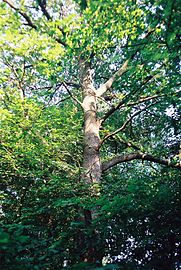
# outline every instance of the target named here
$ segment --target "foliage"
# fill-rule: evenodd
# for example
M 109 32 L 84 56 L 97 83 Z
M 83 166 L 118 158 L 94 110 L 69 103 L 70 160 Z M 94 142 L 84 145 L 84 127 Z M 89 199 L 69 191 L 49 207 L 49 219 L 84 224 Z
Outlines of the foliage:
M 85 59 L 91 66 L 95 88 L 99 87 L 117 71 L 127 58 L 130 62 L 127 71 L 115 80 L 110 90 L 102 97 L 98 97 L 98 117 L 103 119 L 100 134 L 102 141 L 100 153 L 103 162 L 117 155 L 131 153 L 138 150 L 142 152 L 169 159 L 173 165 L 179 161 L 180 128 L 179 83 L 179 34 L 178 30 L 179 8 L 179 1 L 139 1 L 95 0 L 69 1 L 48 1 L 11 1 L 1 1 L 0 6 L 0 52 L 1 56 L 0 73 L 0 158 L 1 202 L 2 200 L 0 240 L 1 248 L 0 256 L 2 269 L 93 269 L 97 270 L 108 269 L 148 269 L 165 270 L 178 269 L 181 258 L 179 257 L 180 237 L 179 227 L 181 223 L 180 210 L 180 184 L 179 171 L 146 161 L 142 162 L 138 160 L 118 165 L 103 174 L 100 184 L 86 185 L 81 179 L 84 140 L 83 135 L 84 116 L 81 107 L 82 102 L 80 60 Z M 86 251 L 88 241 L 92 242 L 92 248 L 99 258 L 95 264 L 81 261 Z M 92 210 L 94 218 L 91 225 L 85 224 L 83 217 L 85 209 Z M 123 127 L 121 132 L 111 135 L 116 129 Z M 97 239 L 95 231 L 100 235 Z M 101 265 L 102 258 L 105 265 Z

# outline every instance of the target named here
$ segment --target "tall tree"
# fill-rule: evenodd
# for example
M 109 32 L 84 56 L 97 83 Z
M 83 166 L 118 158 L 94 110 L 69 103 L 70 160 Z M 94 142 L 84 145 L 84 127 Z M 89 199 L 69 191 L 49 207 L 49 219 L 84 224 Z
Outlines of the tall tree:
M 80 234 L 73 237 L 76 248 L 81 246 L 81 251 L 71 262 L 84 262 L 95 263 L 100 262 L 105 253 L 105 248 L 101 237 L 101 230 L 95 230 L 95 220 L 100 218 L 99 212 L 101 196 L 101 189 L 109 171 L 114 173 L 112 179 L 118 179 L 121 173 L 122 164 L 134 161 L 139 161 L 134 166 L 140 168 L 141 164 L 146 164 L 147 170 L 141 178 L 148 182 L 150 171 L 158 170 L 161 175 L 162 167 L 169 167 L 171 172 L 180 168 L 179 121 L 179 61 L 178 57 L 179 43 L 178 23 L 179 15 L 179 1 L 119 1 L 115 0 L 87 1 L 17 1 L 3 0 L 1 4 L 1 57 L 2 111 L 4 116 L 2 120 L 8 128 L 4 131 L 2 139 L 4 163 L 2 169 L 7 192 L 16 197 L 8 188 L 7 179 L 10 175 L 18 180 L 15 185 L 21 185 L 21 177 L 25 186 L 20 197 L 23 201 L 29 186 L 38 178 L 42 178 L 45 182 L 57 175 L 66 178 L 65 172 L 76 182 L 77 188 L 83 185 L 84 194 L 83 201 L 72 213 L 74 221 L 83 226 L 76 231 Z M 131 167 L 133 178 L 138 172 L 137 168 Z M 13 141 L 12 132 L 22 134 Z M 15 159 L 20 160 L 21 154 L 23 158 L 22 163 L 18 164 L 13 163 Z M 13 146 L 6 141 L 7 136 L 12 139 Z M 31 178 L 33 172 L 33 180 L 26 183 L 25 177 Z M 23 137 L 24 150 L 19 145 Z M 10 163 L 12 171 L 5 172 Z M 54 217 L 49 218 L 49 223 L 53 224 Z M 67 248 L 71 253 L 71 245 Z M 19 149 L 15 152 L 14 145 Z M 58 127 L 58 120 L 62 126 Z M 52 150 L 54 157 L 50 156 Z M 61 164 L 57 165 L 60 158 Z M 17 168 L 21 168 L 17 173 Z M 21 212 L 21 207 L 17 210 Z

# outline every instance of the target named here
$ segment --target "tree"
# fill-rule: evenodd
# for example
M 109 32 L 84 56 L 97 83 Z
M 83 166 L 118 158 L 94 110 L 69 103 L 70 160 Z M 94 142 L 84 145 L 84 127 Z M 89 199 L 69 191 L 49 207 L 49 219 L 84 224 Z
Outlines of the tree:
M 148 182 L 152 174 L 161 182 L 162 165 L 169 168 L 168 174 L 177 175 L 176 169 L 180 169 L 179 156 L 179 81 L 178 77 L 179 67 L 178 52 L 179 48 L 178 17 L 179 1 L 149 1 L 84 1 L 15 1 L 3 0 L 1 4 L 1 45 L 2 123 L 4 123 L 1 154 L 3 158 L 2 168 L 3 190 L 3 201 L 7 195 L 18 201 L 13 204 L 16 215 L 13 219 L 19 219 L 21 226 L 25 226 L 26 210 L 31 219 L 34 211 L 42 224 L 48 223 L 51 229 L 44 231 L 44 235 L 48 235 L 48 243 L 58 237 L 58 233 L 68 231 L 61 237 L 62 255 L 57 259 L 61 266 L 68 257 L 71 265 L 78 262 L 100 263 L 105 253 L 105 242 L 109 233 L 113 236 L 114 226 L 122 226 L 115 221 L 120 212 L 111 208 L 112 218 L 106 219 L 107 224 L 112 223 L 110 233 L 103 229 L 104 220 L 101 216 L 104 212 L 105 199 L 104 191 L 113 192 L 114 181 L 118 184 L 121 170 L 125 170 L 124 177 L 132 179 L 134 195 L 136 186 L 144 180 Z M 50 209 L 60 206 L 59 213 L 43 208 L 48 195 Z M 28 245 L 21 251 L 31 250 L 29 240 L 22 238 Z M 111 256 L 119 254 L 120 249 L 111 248 Z M 11 208 L 4 203 L 3 212 L 12 212 Z M 37 232 L 30 231 L 33 236 L 44 230 L 37 225 Z M 30 201 L 36 198 L 37 189 L 40 202 Z M 135 216 L 132 210 L 126 222 Z M 135 217 L 134 222 L 140 223 L 141 214 L 139 218 Z M 145 253 L 141 252 L 137 260 L 141 260 Z M 110 187 L 104 180 L 108 179 L 112 183 Z M 147 215 L 143 214 L 142 223 L 147 219 Z M 43 261 L 46 256 L 40 248 Z M 155 212 L 155 208 L 151 205 L 149 210 Z M 126 237 L 131 236 L 132 227 Z M 141 164 L 146 166 L 142 173 Z M 174 240 L 174 246 L 178 241 L 177 236 Z M 8 225 L 14 220 L 7 220 Z M 130 225 L 125 223 L 129 230 Z M 126 207 L 131 207 L 129 203 Z

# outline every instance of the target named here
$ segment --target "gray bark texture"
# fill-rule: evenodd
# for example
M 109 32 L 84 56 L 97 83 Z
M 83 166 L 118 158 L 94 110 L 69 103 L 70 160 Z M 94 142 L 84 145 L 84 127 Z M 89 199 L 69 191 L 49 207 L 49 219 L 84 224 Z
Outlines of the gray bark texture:
M 84 142 L 83 165 L 83 174 L 82 176 L 85 183 L 89 184 L 96 183 L 100 183 L 101 171 L 101 165 L 99 152 L 100 140 L 99 134 L 100 122 L 97 116 L 97 108 L 96 93 L 95 89 L 93 85 L 91 70 L 90 65 L 82 60 L 80 64 L 81 68 L 82 81 L 81 83 L 83 96 L 83 100 L 84 120 Z
M 97 117 L 97 104 L 96 91 L 93 85 L 92 74 L 90 64 L 81 59 L 80 62 L 81 79 L 81 83 L 83 99 L 82 105 L 84 113 L 84 139 L 83 162 L 83 166 L 81 178 L 84 183 L 87 184 L 88 190 L 90 186 L 90 196 L 96 195 L 96 187 L 94 191 L 94 184 L 98 184 L 100 182 L 101 174 L 102 174 L 99 150 L 100 148 L 100 139 L 99 135 L 100 123 L 99 119 Z M 92 224 L 93 216 L 92 218 L 93 211 L 89 209 L 84 208 L 83 211 L 85 228 L 92 232 L 85 238 L 84 232 L 83 234 L 82 231 L 80 236 L 82 243 L 79 245 L 82 246 L 87 247 L 83 256 L 82 259 L 85 262 L 96 263 L 100 261 L 101 265 L 101 254 L 99 250 L 98 244 L 99 240 L 99 233 L 92 229 Z

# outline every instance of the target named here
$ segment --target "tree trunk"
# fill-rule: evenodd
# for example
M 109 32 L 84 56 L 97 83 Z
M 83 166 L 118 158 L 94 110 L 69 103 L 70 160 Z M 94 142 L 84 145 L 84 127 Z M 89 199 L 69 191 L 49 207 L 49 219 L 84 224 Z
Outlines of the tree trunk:
M 81 61 L 82 87 L 83 97 L 84 119 L 84 145 L 83 168 L 83 179 L 85 183 L 89 184 L 96 183 L 100 183 L 101 172 L 101 168 L 99 150 L 100 140 L 99 133 L 100 123 L 97 117 L 97 111 L 96 92 L 92 80 L 91 69 L 88 63 Z
M 84 121 L 84 141 L 83 164 L 83 169 L 81 177 L 83 182 L 86 184 L 90 193 L 90 196 L 94 196 L 97 193 L 95 184 L 99 184 L 102 171 L 101 170 L 101 166 L 99 150 L 100 142 L 99 132 L 100 124 L 99 120 L 97 117 L 97 109 L 96 92 L 93 83 L 90 64 L 81 59 L 80 63 L 81 73 L 81 82 L 83 97 Z M 92 210 L 88 209 L 84 209 L 84 218 L 85 226 L 89 234 L 86 238 L 86 251 L 83 260 L 92 263 L 98 262 L 99 253 L 96 247 L 96 243 L 98 242 L 98 233 L 92 229 Z

